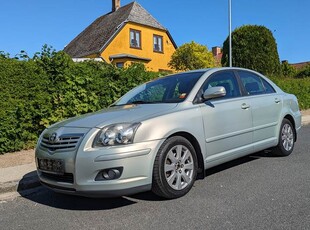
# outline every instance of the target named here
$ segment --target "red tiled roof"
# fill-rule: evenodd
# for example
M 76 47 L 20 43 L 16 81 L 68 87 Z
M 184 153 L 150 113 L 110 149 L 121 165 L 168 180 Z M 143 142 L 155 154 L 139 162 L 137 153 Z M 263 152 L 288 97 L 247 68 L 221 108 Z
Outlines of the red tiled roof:
M 296 68 L 297 69 L 301 69 L 307 66 L 308 65 L 310 65 L 310 61 L 306 62 L 304 62 L 289 64 L 292 66 Z

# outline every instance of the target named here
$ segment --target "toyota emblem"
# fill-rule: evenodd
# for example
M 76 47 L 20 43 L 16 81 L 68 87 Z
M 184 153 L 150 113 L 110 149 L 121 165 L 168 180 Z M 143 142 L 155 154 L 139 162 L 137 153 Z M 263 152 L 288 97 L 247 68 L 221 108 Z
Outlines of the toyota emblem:
M 52 143 L 58 142 L 59 138 L 57 137 L 57 133 L 52 133 L 49 138 L 49 142 Z

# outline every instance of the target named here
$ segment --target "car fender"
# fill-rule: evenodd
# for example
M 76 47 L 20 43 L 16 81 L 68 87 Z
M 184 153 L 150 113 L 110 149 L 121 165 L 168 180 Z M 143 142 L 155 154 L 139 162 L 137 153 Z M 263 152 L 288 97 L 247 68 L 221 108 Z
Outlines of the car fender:
M 141 122 L 141 124 L 137 131 L 135 135 L 134 142 L 140 142 L 149 141 L 163 139 L 167 139 L 168 137 L 181 132 L 189 133 L 191 135 L 196 139 L 200 146 L 201 151 L 203 154 L 206 152 L 205 145 L 204 130 L 202 117 L 200 109 L 198 105 L 194 107 L 192 104 L 191 108 L 185 109 L 181 109 L 172 113 L 167 114 L 151 118 Z
M 295 127 L 296 135 L 301 127 L 301 112 L 300 112 L 297 99 L 295 95 L 289 94 L 284 93 L 282 97 L 283 102 L 283 106 L 281 116 L 281 121 L 280 119 L 277 129 L 279 134 L 282 122 L 285 117 L 288 117 L 293 119 L 293 122 L 292 122 Z

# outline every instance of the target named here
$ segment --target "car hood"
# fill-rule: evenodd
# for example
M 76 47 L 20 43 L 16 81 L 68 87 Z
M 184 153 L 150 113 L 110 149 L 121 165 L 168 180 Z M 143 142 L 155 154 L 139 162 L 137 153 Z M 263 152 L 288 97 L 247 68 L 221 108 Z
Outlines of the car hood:
M 130 105 L 118 106 L 112 107 L 95 112 L 72 118 L 59 122 L 51 126 L 50 128 L 65 127 L 95 128 L 96 127 L 101 128 L 107 125 L 116 123 L 125 122 L 137 122 L 156 116 L 166 113 L 171 110 L 177 106 L 177 104 L 141 104 L 137 105 Z

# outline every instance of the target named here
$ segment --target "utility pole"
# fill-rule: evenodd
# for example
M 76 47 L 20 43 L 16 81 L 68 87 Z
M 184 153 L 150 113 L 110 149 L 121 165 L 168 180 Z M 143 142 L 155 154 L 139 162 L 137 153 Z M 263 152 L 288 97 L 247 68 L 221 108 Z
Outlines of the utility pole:
M 231 10 L 232 6 L 231 5 L 231 0 L 228 0 L 229 10 L 229 67 L 232 67 L 232 44 L 231 29 L 231 20 L 232 14 Z

